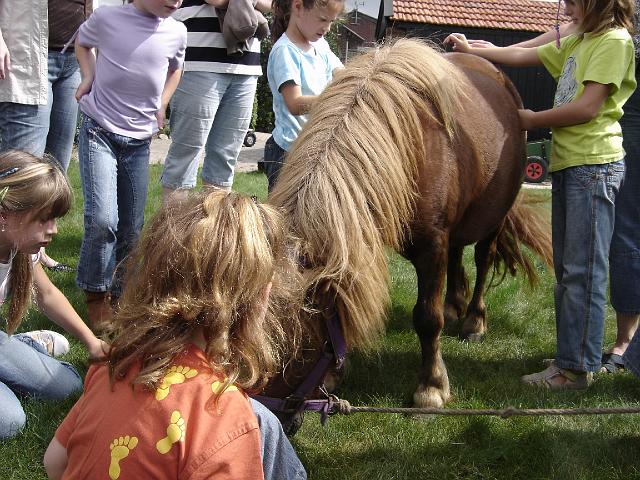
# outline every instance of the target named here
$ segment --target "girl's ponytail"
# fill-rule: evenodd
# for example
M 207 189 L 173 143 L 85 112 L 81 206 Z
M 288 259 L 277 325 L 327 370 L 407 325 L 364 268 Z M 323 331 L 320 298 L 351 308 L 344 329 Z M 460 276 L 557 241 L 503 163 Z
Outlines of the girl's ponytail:
M 13 259 L 11 263 L 11 268 L 8 281 L 8 286 L 7 291 L 10 292 L 10 300 L 7 315 L 7 320 L 6 333 L 11 336 L 20 324 L 25 315 L 31 300 L 32 288 L 32 263 L 29 255 L 18 252 Z
M 271 35 L 272 41 L 274 44 L 287 29 L 291 13 L 291 0 L 272 0 L 272 10 L 273 20 L 271 28 Z

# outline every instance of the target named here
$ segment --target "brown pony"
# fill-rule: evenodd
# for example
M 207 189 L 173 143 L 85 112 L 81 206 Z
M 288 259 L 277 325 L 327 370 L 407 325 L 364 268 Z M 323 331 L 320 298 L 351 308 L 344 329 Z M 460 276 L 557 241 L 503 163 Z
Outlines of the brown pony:
M 414 398 L 415 406 L 441 406 L 450 396 L 448 378 L 438 345 L 445 320 L 459 323 L 462 337 L 477 339 L 486 332 L 484 285 L 491 263 L 513 273 L 521 265 L 531 280 L 536 272 L 518 245 L 523 241 L 550 263 L 549 227 L 516 200 L 524 176 L 525 136 L 520 127 L 517 110 L 522 104 L 511 82 L 488 61 L 462 54 L 443 55 L 420 41 L 404 39 L 354 58 L 323 92 L 306 125 L 288 155 L 270 201 L 283 209 L 301 243 L 309 299 L 317 313 L 308 315 L 309 339 L 300 364 L 286 373 L 287 380 L 275 379 L 266 394 L 287 396 L 318 355 L 326 332 L 318 317 L 337 309 L 348 348 L 371 345 L 383 332 L 389 297 L 389 280 L 385 244 L 412 261 L 418 276 L 418 299 L 412 316 L 422 349 L 422 368 Z M 462 264 L 463 246 L 475 243 L 477 277 L 471 301 L 466 306 L 466 279 Z M 441 300 L 446 276 L 448 280 L 444 307 Z

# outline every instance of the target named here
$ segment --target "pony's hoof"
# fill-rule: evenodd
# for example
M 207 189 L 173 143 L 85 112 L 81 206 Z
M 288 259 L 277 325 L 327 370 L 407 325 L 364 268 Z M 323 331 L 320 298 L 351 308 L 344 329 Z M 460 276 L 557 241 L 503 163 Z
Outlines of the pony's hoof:
M 459 328 L 456 322 L 452 321 L 446 321 L 446 319 L 442 330 L 442 334 L 446 336 L 449 336 L 454 337 L 459 335 Z
M 459 329 L 459 316 L 456 311 L 453 307 L 449 305 L 445 305 L 444 314 L 444 321 L 443 334 L 450 336 L 457 336 Z
M 483 341 L 484 339 L 484 334 L 480 333 L 464 333 L 460 332 L 459 337 L 462 341 L 467 341 L 471 343 L 479 343 Z
M 450 392 L 432 387 L 427 387 L 418 390 L 414 393 L 413 398 L 414 407 L 419 408 L 440 408 L 450 399 Z

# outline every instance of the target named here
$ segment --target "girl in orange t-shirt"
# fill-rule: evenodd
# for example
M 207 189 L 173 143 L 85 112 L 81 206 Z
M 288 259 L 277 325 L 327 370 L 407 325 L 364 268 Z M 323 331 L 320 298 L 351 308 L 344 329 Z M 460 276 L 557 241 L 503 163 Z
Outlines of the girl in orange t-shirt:
M 297 343 L 299 329 L 296 315 L 301 303 L 299 284 L 292 248 L 280 214 L 273 208 L 236 193 L 216 192 L 168 204 L 152 221 L 129 260 L 125 289 L 111 327 L 112 345 L 105 362 L 91 367 L 85 380 L 85 392 L 62 423 L 45 454 L 45 465 L 49 478 L 117 478 L 264 479 L 259 427 L 245 391 L 259 389 L 282 360 L 284 348 Z M 292 319 L 285 329 L 278 319 Z

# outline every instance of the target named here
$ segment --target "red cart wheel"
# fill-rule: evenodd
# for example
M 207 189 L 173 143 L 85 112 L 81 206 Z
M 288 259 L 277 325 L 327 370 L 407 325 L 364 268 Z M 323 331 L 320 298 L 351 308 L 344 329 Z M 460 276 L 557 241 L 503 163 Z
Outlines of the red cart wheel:
M 545 181 L 547 177 L 548 173 L 548 169 L 547 162 L 543 158 L 539 157 L 528 157 L 527 162 L 525 169 L 525 181 L 529 183 L 541 183 Z

